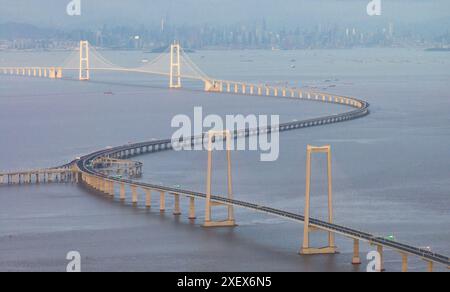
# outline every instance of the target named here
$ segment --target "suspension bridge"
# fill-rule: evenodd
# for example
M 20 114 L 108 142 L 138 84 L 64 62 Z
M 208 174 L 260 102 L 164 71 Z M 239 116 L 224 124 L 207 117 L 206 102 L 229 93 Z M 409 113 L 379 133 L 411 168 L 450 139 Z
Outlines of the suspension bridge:
M 376 247 L 380 256 L 379 271 L 384 271 L 384 248 L 398 252 L 402 259 L 402 271 L 408 271 L 408 260 L 410 256 L 419 257 L 427 263 L 428 271 L 433 271 L 435 263 L 450 268 L 449 258 L 443 255 L 333 223 L 330 146 L 320 147 L 307 146 L 307 176 L 305 214 L 297 214 L 238 200 L 233 197 L 231 174 L 231 153 L 227 148 L 228 172 L 228 194 L 225 198 L 211 193 L 212 144 L 258 135 L 268 134 L 343 122 L 363 117 L 369 114 L 369 104 L 358 98 L 300 89 L 217 79 L 211 78 L 196 65 L 183 50 L 179 43 L 174 43 L 163 53 L 153 60 L 139 67 L 129 68 L 117 65 L 103 57 L 97 49 L 90 47 L 88 41 L 81 41 L 79 49 L 75 51 L 60 65 L 40 67 L 32 66 L 21 66 L 0 67 L 0 73 L 14 75 L 58 79 L 62 79 L 66 71 L 77 71 L 79 81 L 89 81 L 95 71 L 130 72 L 168 77 L 168 87 L 175 89 L 182 88 L 182 80 L 189 79 L 202 83 L 205 91 L 211 92 L 287 98 L 337 104 L 347 106 L 349 110 L 343 113 L 305 120 L 284 123 L 279 125 L 255 128 L 238 129 L 221 133 L 209 132 L 198 136 L 182 138 L 176 141 L 169 139 L 131 144 L 98 151 L 76 159 L 68 164 L 48 169 L 6 172 L 0 172 L 0 185 L 43 183 L 81 183 L 95 190 L 113 197 L 117 195 L 121 201 L 125 201 L 127 190 L 131 191 L 131 201 L 135 206 L 141 202 L 139 193 L 143 193 L 145 207 L 151 208 L 152 194 L 159 194 L 159 208 L 162 213 L 166 211 L 166 196 L 173 197 L 173 216 L 181 216 L 180 201 L 182 197 L 189 199 L 188 219 L 196 220 L 196 199 L 205 200 L 205 217 L 203 227 L 235 227 L 234 207 L 240 207 L 275 216 L 303 224 L 304 232 L 300 253 L 304 255 L 331 254 L 336 253 L 335 235 L 340 235 L 353 240 L 353 251 L 352 264 L 361 264 L 360 249 L 360 242 L 365 242 Z M 199 143 L 208 144 L 208 152 L 207 189 L 205 193 L 141 182 L 133 180 L 133 176 L 141 174 L 142 164 L 128 159 L 140 155 L 171 150 L 176 145 L 194 145 Z M 315 153 L 326 153 L 328 157 L 328 221 L 310 218 L 310 157 Z M 327 246 L 323 248 L 309 247 L 309 233 L 316 230 L 326 232 L 328 236 Z M 225 206 L 229 212 L 225 221 L 213 221 L 211 215 L 215 206 Z M 130 173 L 127 178 L 120 175 Z

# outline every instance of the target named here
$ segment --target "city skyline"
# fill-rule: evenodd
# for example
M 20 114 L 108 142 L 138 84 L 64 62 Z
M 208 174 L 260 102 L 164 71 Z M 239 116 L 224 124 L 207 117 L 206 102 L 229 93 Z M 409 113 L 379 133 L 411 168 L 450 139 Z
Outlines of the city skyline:
M 367 0 L 355 0 L 335 1 L 331 0 L 307 1 L 284 1 L 284 5 L 273 5 L 273 0 L 263 0 L 258 6 L 254 0 L 240 1 L 208 1 L 202 0 L 192 1 L 148 1 L 134 0 L 125 2 L 97 0 L 93 1 L 81 1 L 81 16 L 69 16 L 65 8 L 70 1 L 43 0 L 37 5 L 25 0 L 21 0 L 11 3 L 0 0 L 2 7 L 0 14 L 0 49 L 46 49 L 70 47 L 80 39 L 87 39 L 94 45 L 109 48 L 134 49 L 142 49 L 146 50 L 166 46 L 175 39 L 179 40 L 187 47 L 195 49 L 215 48 L 226 49 L 274 49 L 342 48 L 363 47 L 423 47 L 448 46 L 450 42 L 450 9 L 443 9 L 450 4 L 442 0 L 422 1 L 410 1 L 398 0 L 382 2 L 382 16 L 368 16 L 366 10 Z
M 99 28 L 105 25 L 139 25 L 160 24 L 161 20 L 174 25 L 226 24 L 235 23 L 247 24 L 266 19 L 268 25 L 275 29 L 295 26 L 310 27 L 321 23 L 326 24 L 359 25 L 363 24 L 369 27 L 385 22 L 393 22 L 397 25 L 426 24 L 436 23 L 435 30 L 442 24 L 449 24 L 450 8 L 450 2 L 443 0 L 432 0 L 428 1 L 412 0 L 398 0 L 382 1 L 382 15 L 375 17 L 368 16 L 365 9 L 370 0 L 285 0 L 282 5 L 273 5 L 275 0 L 247 0 L 243 1 L 193 0 L 182 1 L 176 0 L 167 1 L 157 0 L 133 0 L 129 1 L 113 0 L 103 0 L 85 1 L 81 0 L 82 8 L 80 16 L 69 16 L 66 12 L 66 7 L 70 0 L 43 0 L 38 3 L 28 0 L 18 0 L 13 2 L 5 0 L 1 0 L 0 19 L 4 22 L 15 22 L 28 23 L 45 27 L 52 27 L 84 29 L 92 29 Z

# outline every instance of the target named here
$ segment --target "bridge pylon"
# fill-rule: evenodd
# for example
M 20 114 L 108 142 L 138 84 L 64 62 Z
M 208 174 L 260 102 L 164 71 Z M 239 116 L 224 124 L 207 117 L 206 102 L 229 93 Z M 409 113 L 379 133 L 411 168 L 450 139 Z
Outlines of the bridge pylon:
M 85 81 L 90 80 L 90 73 L 89 52 L 89 42 L 87 41 L 80 41 L 80 57 L 79 76 L 79 80 L 81 81 Z
M 177 42 L 173 42 L 175 43 L 171 45 L 170 50 L 170 77 L 169 88 L 180 88 L 182 87 L 181 82 L 181 57 L 180 55 L 181 51 L 181 47 L 179 43 Z
M 205 221 L 202 227 L 232 227 L 236 226 L 234 215 L 234 206 L 216 202 L 212 202 L 211 198 L 212 196 L 212 163 L 213 141 L 217 137 L 225 139 L 226 147 L 227 165 L 228 199 L 231 200 L 233 199 L 232 181 L 231 158 L 231 133 L 228 129 L 227 131 L 208 131 L 208 155 L 207 178 L 206 206 L 205 213 Z M 222 221 L 212 221 L 212 207 L 216 206 L 223 206 L 227 207 L 228 211 L 228 215 L 226 220 Z
M 305 211 L 304 229 L 303 244 L 299 254 L 307 255 L 322 254 L 333 254 L 337 253 L 337 249 L 335 245 L 335 240 L 333 231 L 328 232 L 328 246 L 323 248 L 310 248 L 309 235 L 311 231 L 315 231 L 310 227 L 310 202 L 311 180 L 311 157 L 313 153 L 325 153 L 327 156 L 327 165 L 328 187 L 328 221 L 331 225 L 333 222 L 333 215 L 332 192 L 332 182 L 331 159 L 331 146 L 316 147 L 309 145 L 307 146 L 306 169 L 306 188 Z

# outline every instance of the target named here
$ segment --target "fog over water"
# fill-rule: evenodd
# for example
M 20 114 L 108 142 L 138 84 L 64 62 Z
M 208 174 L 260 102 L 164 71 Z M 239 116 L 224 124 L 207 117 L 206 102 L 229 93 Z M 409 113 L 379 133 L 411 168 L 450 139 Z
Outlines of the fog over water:
M 193 25 L 206 23 L 219 24 L 241 23 L 246 24 L 258 22 L 265 18 L 271 27 L 279 28 L 284 27 L 308 27 L 320 24 L 335 24 L 346 25 L 350 23 L 369 26 L 390 21 L 403 25 L 420 24 L 432 25 L 433 29 L 442 32 L 440 25 L 449 24 L 450 8 L 449 0 L 382 0 L 383 14 L 379 17 L 369 17 L 366 13 L 366 7 L 370 0 L 283 0 L 281 6 L 277 0 L 127 0 L 81 0 L 82 6 L 82 17 L 70 17 L 66 15 L 66 6 L 71 0 L 42 0 L 38 1 L 28 0 L 0 0 L 0 21 L 28 22 L 36 25 L 69 28 L 86 28 L 101 27 L 105 24 L 114 25 L 136 25 L 157 24 L 164 18 L 168 24 L 186 24 Z
M 449 74 L 450 54 L 401 49 L 356 49 L 352 50 L 270 51 L 206 51 L 191 56 L 204 71 L 218 78 L 255 81 L 286 82 L 293 86 L 309 86 L 331 92 L 360 97 L 371 103 L 371 114 L 366 118 L 332 125 L 281 133 L 279 161 L 269 163 L 259 162 L 259 152 L 233 152 L 235 198 L 303 214 L 306 145 L 332 144 L 336 223 L 384 236 L 393 235 L 399 241 L 422 247 L 429 246 L 436 252 L 450 255 L 450 175 L 450 117 Z M 168 211 L 162 216 L 156 207 L 149 211 L 122 204 L 79 186 L 64 185 L 0 186 L 0 271 L 52 270 L 65 271 L 67 251 L 78 250 L 82 255 L 82 270 L 89 271 L 351 271 L 360 269 L 350 265 L 352 249 L 351 240 L 338 237 L 339 255 L 308 257 L 298 256 L 303 226 L 241 209 L 236 210 L 238 227 L 234 229 L 208 230 L 199 227 L 203 219 L 203 202 L 197 202 L 198 218 L 194 224 L 187 220 L 186 200 L 182 202 L 183 215 L 176 220 L 172 215 L 172 199 L 168 199 Z M 155 138 L 169 138 L 173 132 L 169 124 L 175 113 L 192 115 L 194 106 L 203 106 L 205 113 L 226 114 L 279 114 L 282 122 L 309 118 L 346 111 L 346 107 L 309 102 L 261 97 L 209 94 L 197 90 L 201 84 L 185 84 L 193 90 L 166 90 L 166 79 L 136 74 L 94 73 L 92 82 L 31 78 L 0 75 L 0 169 L 21 169 L 52 166 L 67 162 L 78 156 L 106 147 Z M 144 163 L 144 181 L 174 185 L 200 191 L 205 189 L 206 152 L 170 152 L 137 157 Z M 325 218 L 326 204 L 323 157 L 314 158 L 313 202 L 312 217 Z M 64 59 L 63 53 L 1 53 L 0 64 L 35 63 Z M 107 57 L 123 64 L 140 62 L 144 55 L 136 52 L 108 52 Z M 215 189 L 218 194 L 224 192 L 225 160 L 218 153 L 215 167 Z M 401 256 L 388 251 L 386 266 L 389 271 L 400 271 Z M 411 257 L 410 268 L 414 271 L 425 271 L 425 263 Z M 325 245 L 325 235 L 313 234 L 312 245 Z M 371 247 L 362 244 L 363 256 Z M 296 68 L 290 68 L 292 58 L 296 60 Z M 216 217 L 225 215 L 220 209 Z M 159 203 L 155 194 L 154 207 Z

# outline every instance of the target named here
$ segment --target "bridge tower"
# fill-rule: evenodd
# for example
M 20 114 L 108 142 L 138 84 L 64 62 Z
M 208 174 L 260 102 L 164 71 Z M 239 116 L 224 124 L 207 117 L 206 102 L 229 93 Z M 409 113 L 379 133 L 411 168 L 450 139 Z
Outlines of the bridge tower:
M 89 45 L 88 41 L 80 41 L 80 59 L 79 76 L 79 80 L 81 81 L 85 81 L 90 80 L 90 74 L 89 53 Z
M 208 156 L 207 179 L 206 209 L 205 212 L 205 221 L 202 227 L 232 227 L 236 226 L 234 216 L 234 206 L 225 204 L 211 201 L 212 193 L 212 161 L 213 141 L 217 138 L 221 138 L 225 139 L 226 147 L 227 163 L 228 199 L 231 200 L 233 199 L 232 181 L 231 160 L 231 133 L 228 129 L 227 131 L 208 131 Z M 228 215 L 226 221 L 213 221 L 211 217 L 212 211 L 212 207 L 216 206 L 226 206 L 228 210 Z
M 181 88 L 181 57 L 180 55 L 181 51 L 181 47 L 179 43 L 177 42 L 173 42 L 175 43 L 171 45 L 170 52 L 170 81 L 169 88 Z
M 318 254 L 333 254 L 337 252 L 335 244 L 334 232 L 328 232 L 328 246 L 323 248 L 311 248 L 309 244 L 309 233 L 313 231 L 310 225 L 310 201 L 311 179 L 311 157 L 313 153 L 325 153 L 327 156 L 327 165 L 328 187 L 328 219 L 329 223 L 333 223 L 333 216 L 332 193 L 332 182 L 331 159 L 331 146 L 316 147 L 309 145 L 307 146 L 306 169 L 306 189 L 305 210 L 304 233 L 303 240 L 303 244 L 299 254 L 309 255 Z

